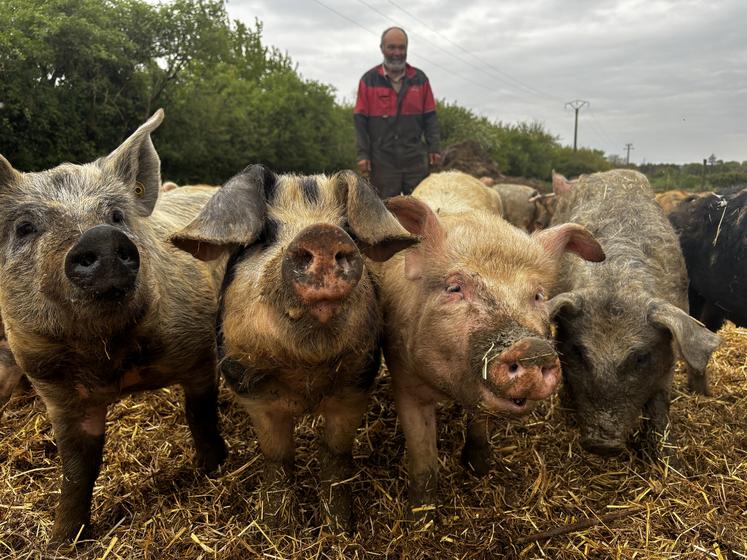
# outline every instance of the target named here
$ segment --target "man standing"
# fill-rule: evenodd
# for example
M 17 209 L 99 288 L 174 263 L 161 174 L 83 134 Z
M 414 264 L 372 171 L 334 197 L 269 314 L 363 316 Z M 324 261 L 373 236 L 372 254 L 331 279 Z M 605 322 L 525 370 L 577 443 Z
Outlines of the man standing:
M 428 175 L 428 165 L 435 165 L 440 161 L 439 144 L 439 134 L 435 103 L 428 79 L 422 71 L 406 63 L 408 40 L 405 31 L 397 27 L 391 27 L 383 32 L 380 46 L 384 59 L 383 63 L 366 72 L 360 80 L 354 114 L 356 132 L 358 167 L 361 173 L 371 172 L 370 180 L 381 197 L 385 198 L 403 193 L 410 194 L 420 181 Z

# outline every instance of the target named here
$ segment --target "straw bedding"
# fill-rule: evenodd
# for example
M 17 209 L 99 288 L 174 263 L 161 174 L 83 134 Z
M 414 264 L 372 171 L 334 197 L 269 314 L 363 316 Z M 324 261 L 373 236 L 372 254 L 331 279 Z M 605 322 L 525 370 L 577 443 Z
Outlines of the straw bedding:
M 60 463 L 43 405 L 32 395 L 15 397 L 0 416 L 0 558 L 162 559 L 323 558 L 471 559 L 476 558 L 628 559 L 732 559 L 747 558 L 747 330 L 728 325 L 720 333 L 725 342 L 711 360 L 713 398 L 686 393 L 684 371 L 676 374 L 671 426 L 680 450 L 681 463 L 675 469 L 652 465 L 634 453 L 614 458 L 600 458 L 584 453 L 557 396 L 520 420 L 494 419 L 494 470 L 482 480 L 464 472 L 458 461 L 463 439 L 461 410 L 444 406 L 439 415 L 440 474 L 438 523 L 433 527 L 412 527 L 407 521 L 404 438 L 395 418 L 386 372 L 382 374 L 354 451 L 358 471 L 353 480 L 358 529 L 353 536 L 335 535 L 320 526 L 316 453 L 317 420 L 305 419 L 298 427 L 295 490 L 300 513 L 294 525 L 270 531 L 257 522 L 259 474 L 262 462 L 248 417 L 224 388 L 221 393 L 221 420 L 231 456 L 214 478 L 198 474 L 191 466 L 193 450 L 184 418 L 179 388 L 171 388 L 126 399 L 110 409 L 104 465 L 93 494 L 93 539 L 51 551 L 46 550 L 59 489 Z

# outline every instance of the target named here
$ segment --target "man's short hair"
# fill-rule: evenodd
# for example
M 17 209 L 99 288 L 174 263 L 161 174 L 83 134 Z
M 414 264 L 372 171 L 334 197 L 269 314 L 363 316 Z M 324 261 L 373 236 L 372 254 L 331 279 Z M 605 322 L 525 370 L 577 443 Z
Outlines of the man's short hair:
M 393 26 L 384 30 L 381 36 L 380 43 L 380 47 L 383 47 L 384 43 L 384 38 L 386 34 L 390 31 L 395 29 L 400 31 L 404 34 L 406 42 L 406 44 L 409 44 L 409 39 L 407 34 L 403 28 L 397 26 Z

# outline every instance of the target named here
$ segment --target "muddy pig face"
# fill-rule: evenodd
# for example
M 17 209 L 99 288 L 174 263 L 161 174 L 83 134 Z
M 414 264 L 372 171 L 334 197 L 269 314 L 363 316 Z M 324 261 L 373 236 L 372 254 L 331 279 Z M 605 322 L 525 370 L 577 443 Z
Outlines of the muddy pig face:
M 216 194 L 193 222 L 171 239 L 175 245 L 202 259 L 211 259 L 227 251 L 232 253 L 224 286 L 224 311 L 228 321 L 241 316 L 235 330 L 247 333 L 262 330 L 276 332 L 279 338 L 292 338 L 296 347 L 327 347 L 319 337 L 344 340 L 341 331 L 348 322 L 350 312 L 372 313 L 375 303 L 372 285 L 364 269 L 363 254 L 375 260 L 386 260 L 396 252 L 417 242 L 416 238 L 407 233 L 387 210 L 368 183 L 351 172 L 342 172 L 332 176 L 275 175 L 261 166 L 251 166 L 227 182 Z
M 458 215 L 438 217 L 426 205 L 414 198 L 400 197 L 386 203 L 408 230 L 423 237 L 421 243 L 405 253 L 404 273 L 417 300 L 418 317 L 410 321 L 415 358 L 418 369 L 434 386 L 467 406 L 479 406 L 490 410 L 521 414 L 530 410 L 534 403 L 551 395 L 560 382 L 560 364 L 550 337 L 550 326 L 544 293 L 551 287 L 560 256 L 568 249 L 590 260 L 603 260 L 604 254 L 589 232 L 575 224 L 568 224 L 540 232 L 531 237 L 502 220 L 483 216 Z
M 19 173 L 0 155 L 0 267 L 1 305 L 11 327 L 19 322 L 52 334 L 60 332 L 83 332 L 104 335 L 125 325 L 141 312 L 147 300 L 143 269 L 147 268 L 147 241 L 141 234 L 143 218 L 151 213 L 157 199 L 160 182 L 160 163 L 149 135 L 161 122 L 164 114 L 160 110 L 110 155 L 86 165 L 63 164 L 51 170 L 35 173 Z
M 628 438 L 638 428 L 641 415 L 657 395 L 665 395 L 668 404 L 674 358 L 672 342 L 681 348 L 683 357 L 690 365 L 704 369 L 711 353 L 718 343 L 718 339 L 680 309 L 662 300 L 637 298 L 630 294 L 622 295 L 611 288 L 610 293 L 600 293 L 596 290 L 587 289 L 558 295 L 550 301 L 548 307 L 557 320 L 558 349 L 562 357 L 564 389 L 573 408 L 580 431 L 582 447 L 587 451 L 602 455 L 616 454 L 625 450 Z

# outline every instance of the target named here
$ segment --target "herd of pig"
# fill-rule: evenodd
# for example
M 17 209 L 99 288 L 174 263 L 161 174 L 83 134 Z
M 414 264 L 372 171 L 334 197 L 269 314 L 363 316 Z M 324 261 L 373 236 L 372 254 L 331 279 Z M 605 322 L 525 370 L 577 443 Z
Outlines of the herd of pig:
M 747 324 L 745 293 L 745 191 L 688 201 L 672 213 L 690 269 L 690 283 L 677 236 L 643 176 L 629 169 L 599 173 L 571 181 L 555 175 L 553 210 L 509 222 L 516 202 L 465 173 L 445 172 L 431 175 L 410 195 L 380 201 L 366 180 L 347 170 L 328 176 L 277 175 L 260 165 L 249 166 L 218 188 L 199 186 L 162 189 L 159 159 L 150 136 L 164 118 L 160 110 L 112 153 L 86 165 L 65 164 L 39 173 L 21 173 L 0 155 L 0 306 L 5 337 L 0 348 L 0 397 L 27 378 L 45 404 L 62 462 L 62 487 L 50 541 L 68 542 L 89 526 L 92 492 L 101 465 L 108 406 L 129 393 L 180 384 L 184 392 L 186 417 L 196 448 L 196 464 L 207 473 L 218 468 L 228 455 L 217 415 L 218 375 L 249 414 L 264 458 L 258 516 L 270 526 L 293 517 L 294 424 L 300 415 L 317 414 L 325 419 L 319 445 L 319 489 L 324 521 L 341 531 L 353 528 L 352 448 L 384 355 L 398 415 L 406 440 L 411 510 L 415 519 L 434 519 L 438 477 L 436 405 L 454 400 L 468 411 L 462 464 L 479 476 L 490 471 L 490 417 L 524 414 L 563 385 L 563 399 L 576 414 L 584 449 L 606 455 L 624 450 L 635 431 L 640 447 L 653 459 L 677 460 L 667 424 L 675 358 L 684 359 L 693 391 L 708 393 L 706 365 L 719 340 L 714 333 L 725 319 Z M 534 207 L 541 198 L 530 192 L 525 201 Z M 687 313 L 692 310 L 711 330 Z

